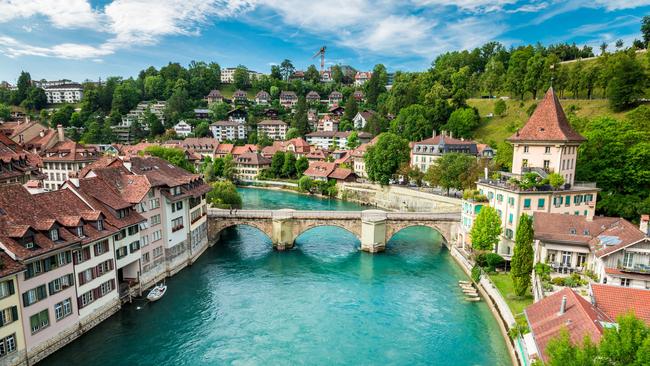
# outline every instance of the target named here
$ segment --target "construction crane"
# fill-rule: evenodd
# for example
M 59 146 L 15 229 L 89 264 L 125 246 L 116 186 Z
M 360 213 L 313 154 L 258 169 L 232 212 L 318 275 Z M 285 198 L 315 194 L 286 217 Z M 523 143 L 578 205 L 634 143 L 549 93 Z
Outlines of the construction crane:
M 318 57 L 320 54 L 321 61 L 321 65 L 320 63 L 321 69 L 320 68 L 321 74 L 324 72 L 325 61 L 325 58 L 326 46 L 322 46 L 319 51 L 312 56 L 312 59 Z

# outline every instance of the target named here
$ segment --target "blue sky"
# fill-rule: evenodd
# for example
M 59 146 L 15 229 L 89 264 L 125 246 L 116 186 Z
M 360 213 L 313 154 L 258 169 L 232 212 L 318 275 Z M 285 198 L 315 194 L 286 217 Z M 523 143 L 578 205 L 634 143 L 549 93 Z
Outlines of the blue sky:
M 612 45 L 620 37 L 627 44 L 638 37 L 641 18 L 650 12 L 650 0 L 533 0 L 529 1 L 507 0 L 328 0 L 108 0 L 100 1 L 78 0 L 0 0 L 0 79 L 14 83 L 21 70 L 29 71 L 33 78 L 85 80 L 116 75 L 128 77 L 151 65 L 159 67 L 172 60 L 186 65 L 192 60 L 216 61 L 224 68 L 241 64 L 268 74 L 271 65 L 289 57 L 299 69 L 320 62 L 310 57 L 323 45 L 327 45 L 326 63 L 349 64 L 359 69 L 371 69 L 374 64 L 383 63 L 391 70 L 424 70 L 437 55 L 448 50 L 472 48 L 494 39 L 508 46 L 539 42 L 544 43 L 573 42 L 592 45 L 595 49 L 604 41 Z

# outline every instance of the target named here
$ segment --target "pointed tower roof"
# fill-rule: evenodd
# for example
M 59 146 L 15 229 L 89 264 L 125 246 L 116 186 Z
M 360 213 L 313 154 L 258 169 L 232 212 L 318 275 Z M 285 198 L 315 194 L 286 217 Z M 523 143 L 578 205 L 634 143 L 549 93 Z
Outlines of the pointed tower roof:
M 580 142 L 585 141 L 585 138 L 571 128 L 561 105 L 552 87 L 551 86 L 546 93 L 542 101 L 539 103 L 534 112 L 524 126 L 507 140 L 511 142 L 524 141 L 551 141 L 574 142 Z

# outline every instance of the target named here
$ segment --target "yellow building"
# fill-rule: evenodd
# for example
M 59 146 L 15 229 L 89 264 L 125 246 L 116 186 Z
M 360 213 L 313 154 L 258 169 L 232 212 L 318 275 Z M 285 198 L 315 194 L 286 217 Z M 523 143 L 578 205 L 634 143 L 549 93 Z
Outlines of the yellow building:
M 25 267 L 16 262 L 4 252 L 0 252 L 0 263 L 2 263 L 0 270 L 0 365 L 20 365 L 24 364 L 26 358 L 25 351 L 25 342 L 22 322 L 19 318 L 20 314 L 20 298 L 17 283 L 17 276 L 24 271 Z

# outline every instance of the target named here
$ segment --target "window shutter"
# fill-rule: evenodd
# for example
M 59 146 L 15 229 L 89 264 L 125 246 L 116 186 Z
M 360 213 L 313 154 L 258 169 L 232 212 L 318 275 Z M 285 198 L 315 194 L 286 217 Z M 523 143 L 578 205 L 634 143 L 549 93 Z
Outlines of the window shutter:
M 67 251 L 66 253 L 65 251 L 66 262 L 69 263 L 72 261 L 71 255 L 72 257 L 71 251 Z
M 24 306 L 26 307 L 30 305 L 28 296 L 28 292 L 26 292 L 22 294 L 23 302 Z
M 15 292 L 14 282 L 15 281 L 12 280 L 8 281 L 8 290 L 10 295 L 13 295 Z
M 83 285 L 85 283 L 84 280 L 83 276 L 83 272 L 78 274 L 78 279 L 79 285 Z
M 68 277 L 69 285 L 72 286 L 74 285 L 74 275 L 72 274 L 68 274 Z
M 54 292 L 54 282 L 51 282 L 48 284 L 49 290 L 50 295 L 54 294 L 55 290 Z
M 12 319 L 13 321 L 17 321 L 18 319 L 18 313 L 17 306 L 13 306 L 12 308 L 11 306 Z
M 94 250 L 94 255 L 97 256 L 99 255 L 98 248 L 100 244 L 96 244 L 93 246 Z
M 111 259 L 107 262 L 109 262 L 109 270 L 113 270 L 114 268 L 114 264 L 112 259 Z
M 113 279 L 110 280 L 111 288 L 111 289 L 115 289 L 116 288 L 115 285 L 115 280 Z
M 46 272 L 50 270 L 50 265 L 51 261 L 48 259 L 47 259 L 43 261 L 44 267 L 44 272 Z
M 83 307 L 82 301 L 82 297 L 80 295 L 77 299 L 78 305 L 78 309 L 82 309 Z

